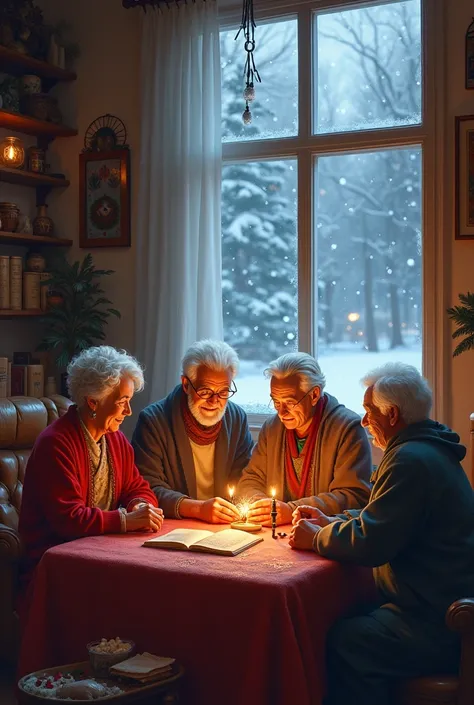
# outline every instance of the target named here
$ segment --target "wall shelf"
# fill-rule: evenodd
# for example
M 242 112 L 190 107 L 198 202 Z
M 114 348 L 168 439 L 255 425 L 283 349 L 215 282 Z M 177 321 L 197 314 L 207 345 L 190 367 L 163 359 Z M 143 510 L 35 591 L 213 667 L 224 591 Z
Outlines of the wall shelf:
M 33 187 L 44 187 L 51 188 L 66 187 L 70 185 L 70 182 L 66 179 L 53 177 L 46 174 L 42 174 L 19 169 L 16 169 L 0 166 L 0 182 Z
M 68 239 L 45 236 L 38 236 L 19 233 L 13 233 L 4 231 L 0 231 L 0 244 L 21 245 L 25 246 L 28 245 L 48 246 L 59 247 L 69 247 L 73 244 L 72 240 Z
M 45 314 L 45 312 L 41 310 L 20 310 L 0 309 L 0 318 L 14 318 L 35 317 L 39 317 Z
M 9 129 L 20 133 L 49 138 L 62 137 L 70 137 L 78 135 L 78 131 L 65 125 L 39 120 L 28 116 L 17 113 L 13 113 L 8 111 L 0 110 L 0 127 Z
M 78 77 L 74 72 L 63 69 L 59 67 L 18 52 L 9 49 L 0 45 L 0 67 L 2 71 L 15 75 L 32 74 L 51 81 L 72 81 Z

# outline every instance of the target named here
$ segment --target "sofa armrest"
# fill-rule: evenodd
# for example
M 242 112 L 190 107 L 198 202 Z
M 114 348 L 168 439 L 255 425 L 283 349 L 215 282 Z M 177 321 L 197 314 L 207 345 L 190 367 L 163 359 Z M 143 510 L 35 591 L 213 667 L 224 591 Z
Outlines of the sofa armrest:
M 18 534 L 12 529 L 3 524 L 0 524 L 0 560 L 5 561 L 17 562 L 21 556 L 21 542 Z
M 474 630 L 474 598 L 464 598 L 456 601 L 450 606 L 446 614 L 446 623 L 449 629 L 464 635 Z
M 457 697 L 456 701 L 457 705 L 471 705 L 474 701 L 474 672 L 472 665 L 474 658 L 474 598 L 464 598 L 456 601 L 449 607 L 446 616 L 446 623 L 449 629 L 459 633 L 461 638 L 461 655 L 459 673 L 459 683 Z

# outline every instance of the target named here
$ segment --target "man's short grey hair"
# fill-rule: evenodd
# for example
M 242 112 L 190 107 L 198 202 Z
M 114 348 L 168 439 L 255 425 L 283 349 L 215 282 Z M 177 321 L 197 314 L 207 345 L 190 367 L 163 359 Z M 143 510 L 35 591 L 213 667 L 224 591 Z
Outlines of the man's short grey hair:
M 86 396 L 99 400 L 105 397 L 125 378 L 129 378 L 133 381 L 135 392 L 143 390 L 144 384 L 144 378 L 142 368 L 138 361 L 123 350 L 118 350 L 110 346 L 103 345 L 89 348 L 83 351 L 72 360 L 67 369 L 68 375 L 67 383 L 69 394 L 73 402 L 80 406 L 84 403 Z
M 398 407 L 401 417 L 405 423 L 409 424 L 418 422 L 429 418 L 432 402 L 432 392 L 427 381 L 414 366 L 399 362 L 393 362 L 384 365 L 371 371 L 362 378 L 362 383 L 367 387 L 373 387 L 373 402 L 385 416 L 393 405 Z
M 326 382 L 325 378 L 316 359 L 308 353 L 300 352 L 291 352 L 283 355 L 271 362 L 264 372 L 265 376 L 268 378 L 284 379 L 295 374 L 300 377 L 300 384 L 303 391 L 306 392 L 315 387 L 319 387 L 321 392 L 324 390 Z
M 229 345 L 223 341 L 205 339 L 196 342 L 189 347 L 182 360 L 182 374 L 187 377 L 193 382 L 197 379 L 197 367 L 204 366 L 216 372 L 225 371 L 230 371 L 232 379 L 236 377 L 239 367 L 239 360 L 236 351 Z

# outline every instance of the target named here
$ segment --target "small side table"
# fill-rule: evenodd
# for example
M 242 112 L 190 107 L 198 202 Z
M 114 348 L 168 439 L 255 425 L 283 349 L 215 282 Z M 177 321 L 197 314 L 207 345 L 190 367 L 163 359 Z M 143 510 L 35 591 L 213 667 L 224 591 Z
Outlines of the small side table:
M 113 705 L 179 705 L 180 687 L 185 670 L 179 664 L 175 664 L 172 675 L 164 680 L 142 685 L 125 682 L 115 678 L 97 678 L 97 680 L 110 686 L 119 686 L 124 692 L 116 696 L 109 697 L 103 700 L 96 700 L 98 705 L 102 702 Z M 25 691 L 22 686 L 25 679 L 32 675 L 39 678 L 54 676 L 57 672 L 70 673 L 78 679 L 87 678 L 94 677 L 89 661 L 85 661 L 37 671 L 24 677 L 18 682 L 17 695 L 19 705 L 28 705 L 53 704 L 58 705 L 62 702 L 81 703 L 86 701 L 64 701 L 41 697 Z M 77 678 L 81 674 L 81 678 Z

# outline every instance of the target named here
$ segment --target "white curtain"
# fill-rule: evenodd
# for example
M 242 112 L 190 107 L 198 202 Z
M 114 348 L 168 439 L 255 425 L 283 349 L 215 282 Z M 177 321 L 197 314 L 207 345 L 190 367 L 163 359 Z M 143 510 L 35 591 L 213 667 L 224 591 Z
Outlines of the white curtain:
M 137 307 L 136 312 L 137 356 L 145 366 L 146 389 L 139 402 L 143 405 L 163 397 L 179 382 L 180 360 L 186 348 L 194 341 L 205 337 L 222 338 L 221 259 L 221 225 L 220 202 L 221 176 L 221 107 L 219 25 L 216 0 L 198 0 L 142 13 L 142 110 L 137 239 Z

